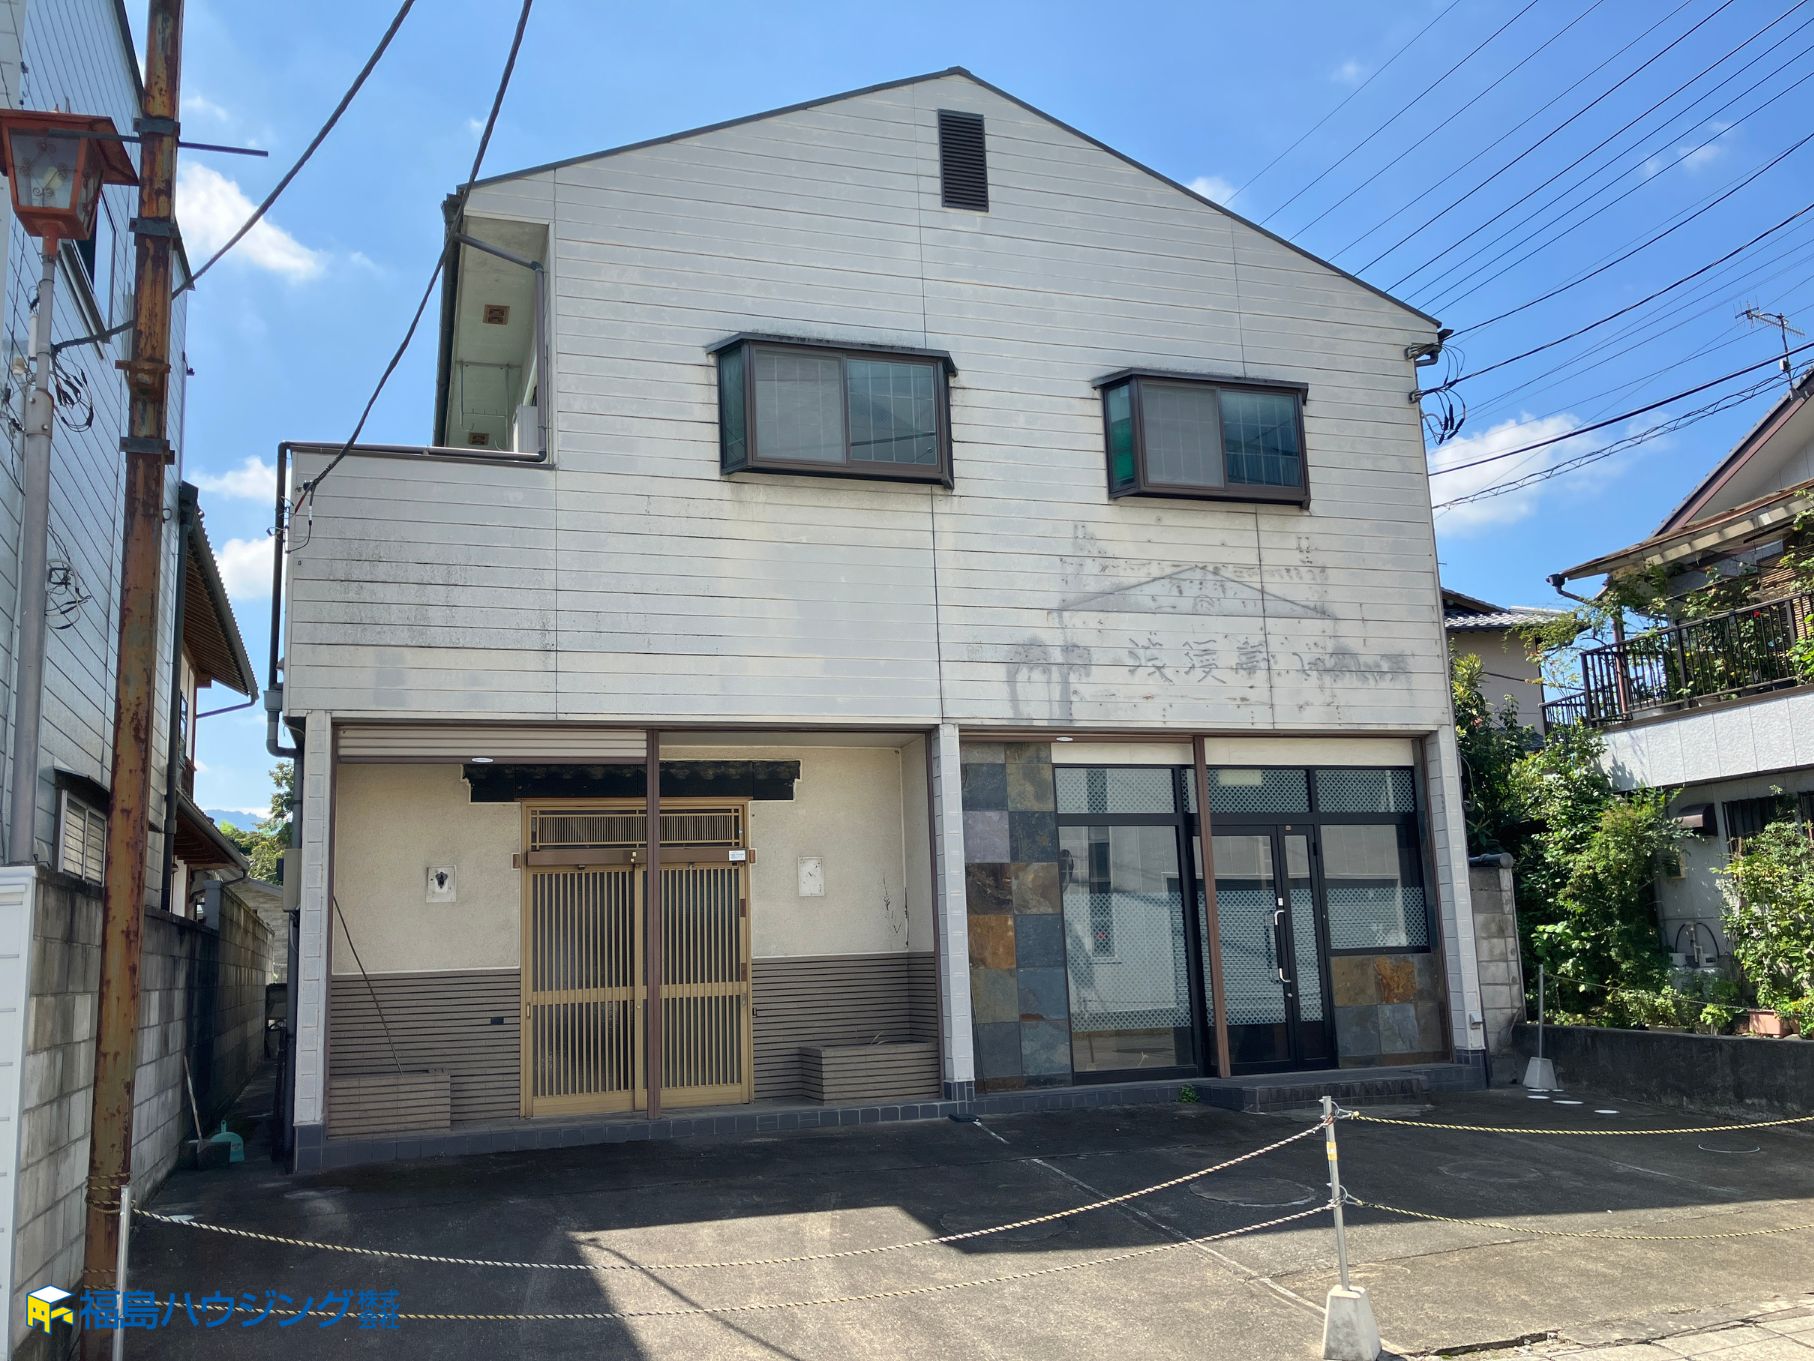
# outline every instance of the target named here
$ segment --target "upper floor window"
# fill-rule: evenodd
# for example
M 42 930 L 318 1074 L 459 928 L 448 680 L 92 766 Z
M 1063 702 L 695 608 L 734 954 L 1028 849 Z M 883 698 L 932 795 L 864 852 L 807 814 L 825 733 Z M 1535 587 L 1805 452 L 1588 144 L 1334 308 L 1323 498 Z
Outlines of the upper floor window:
M 946 355 L 914 351 L 852 349 L 738 336 L 715 348 L 719 378 L 721 466 L 724 472 L 767 471 L 951 483 L 951 467 Z
M 1207 379 L 1145 371 L 1122 371 L 1096 383 L 1103 395 L 1110 493 L 1113 497 L 1134 494 L 1306 504 L 1308 497 L 1301 410 L 1306 388 L 1296 384 Z

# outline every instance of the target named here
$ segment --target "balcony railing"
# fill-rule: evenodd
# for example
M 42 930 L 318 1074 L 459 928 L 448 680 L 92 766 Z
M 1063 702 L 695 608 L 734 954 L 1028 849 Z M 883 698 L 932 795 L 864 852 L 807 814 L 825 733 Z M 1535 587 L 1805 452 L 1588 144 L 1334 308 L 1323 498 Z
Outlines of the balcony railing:
M 1545 719 L 1552 727 L 1577 722 L 1605 724 L 1799 684 L 1805 679 L 1792 654 L 1796 645 L 1814 637 L 1814 594 L 1802 594 L 1754 604 L 1722 614 L 1635 635 L 1618 644 L 1591 649 L 1581 655 L 1584 689 L 1545 704 Z

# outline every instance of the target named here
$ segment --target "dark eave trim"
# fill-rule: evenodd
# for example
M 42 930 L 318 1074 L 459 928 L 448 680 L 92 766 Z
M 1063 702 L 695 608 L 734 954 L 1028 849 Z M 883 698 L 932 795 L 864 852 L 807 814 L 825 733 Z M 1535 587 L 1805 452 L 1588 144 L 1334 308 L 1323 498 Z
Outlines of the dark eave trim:
M 871 354 L 939 361 L 948 375 L 956 375 L 957 369 L 949 351 L 919 348 L 872 342 L 754 332 L 742 332 L 706 346 L 706 354 L 714 355 L 746 342 L 787 347 L 830 350 L 848 354 Z
M 1119 370 L 1091 381 L 1091 387 L 1099 389 L 1132 378 L 1149 378 L 1158 381 L 1197 383 L 1231 387 L 1280 390 L 1296 393 L 1308 404 L 1309 384 L 1296 381 L 1209 373 L 1178 371 L 1139 367 L 1132 367 Z
M 961 66 L 954 67 L 863 87 L 661 136 L 478 179 L 463 187 L 470 189 L 507 181 L 748 124 L 760 120 L 816 108 L 844 100 L 952 76 L 964 78 L 1193 199 L 1238 222 L 1317 265 L 1353 283 L 1434 328 L 1440 328 L 1440 320 L 1195 191 L 1147 165 L 983 79 Z
M 441 280 L 441 301 L 433 416 L 431 425 L 434 447 L 446 445 L 447 412 L 456 319 L 457 279 L 463 249 L 452 237 L 463 225 L 454 220 L 459 201 L 459 195 L 450 195 L 443 201 L 442 210 L 446 232 Z
M 189 516 L 184 553 L 185 562 L 193 560 L 199 570 L 209 598 L 208 602 L 229 645 L 238 674 L 237 683 L 226 677 L 216 678 L 249 700 L 257 698 L 259 691 L 252 666 L 199 513 Z M 178 496 L 194 510 L 197 506 L 199 493 L 192 484 L 182 483 Z M 177 620 L 179 648 L 182 621 Z

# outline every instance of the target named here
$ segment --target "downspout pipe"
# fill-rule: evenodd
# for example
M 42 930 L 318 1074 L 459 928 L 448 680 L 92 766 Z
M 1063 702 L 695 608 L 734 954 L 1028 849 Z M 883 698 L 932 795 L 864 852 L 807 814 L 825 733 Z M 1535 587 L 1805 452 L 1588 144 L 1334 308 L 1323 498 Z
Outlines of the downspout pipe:
M 176 815 L 182 768 L 186 757 L 186 740 L 179 734 L 184 698 L 182 682 L 182 623 L 187 602 L 187 573 L 192 533 L 197 513 L 197 490 L 185 482 L 179 489 L 177 537 L 178 543 L 174 596 L 174 616 L 177 635 L 173 641 L 169 680 L 170 692 L 168 713 L 163 823 L 164 829 L 159 904 L 165 912 L 172 912 L 170 900 L 174 879 Z
M 267 716 L 266 744 L 268 753 L 279 758 L 294 760 L 300 756 L 300 749 L 283 745 L 281 738 L 281 720 L 283 705 L 283 684 L 279 677 L 280 657 L 280 634 L 282 613 L 287 521 L 286 475 L 291 444 L 281 443 L 277 451 L 273 533 L 274 551 L 268 662 L 265 701 Z

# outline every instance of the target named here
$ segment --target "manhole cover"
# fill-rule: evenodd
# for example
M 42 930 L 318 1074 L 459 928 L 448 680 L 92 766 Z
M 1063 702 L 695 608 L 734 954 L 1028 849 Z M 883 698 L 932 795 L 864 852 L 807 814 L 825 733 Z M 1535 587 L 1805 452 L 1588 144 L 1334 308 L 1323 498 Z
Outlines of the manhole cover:
M 1217 1174 L 1190 1185 L 1192 1193 L 1203 1198 L 1231 1205 L 1255 1208 L 1280 1208 L 1307 1205 L 1327 1196 L 1326 1191 L 1295 1180 L 1270 1176 Z
M 967 1233 L 982 1229 L 989 1229 L 1008 1221 L 1008 1212 L 953 1211 L 940 1217 L 937 1222 L 943 1234 Z M 984 1243 L 998 1242 L 1024 1243 L 1051 1239 L 1070 1231 L 1069 1220 L 1054 1220 L 1022 1228 L 991 1234 L 976 1241 Z
M 1518 1183 L 1539 1180 L 1544 1175 L 1540 1169 L 1528 1163 L 1483 1159 L 1479 1160 L 1463 1160 L 1442 1164 L 1439 1169 L 1445 1175 L 1468 1181 L 1487 1183 Z

